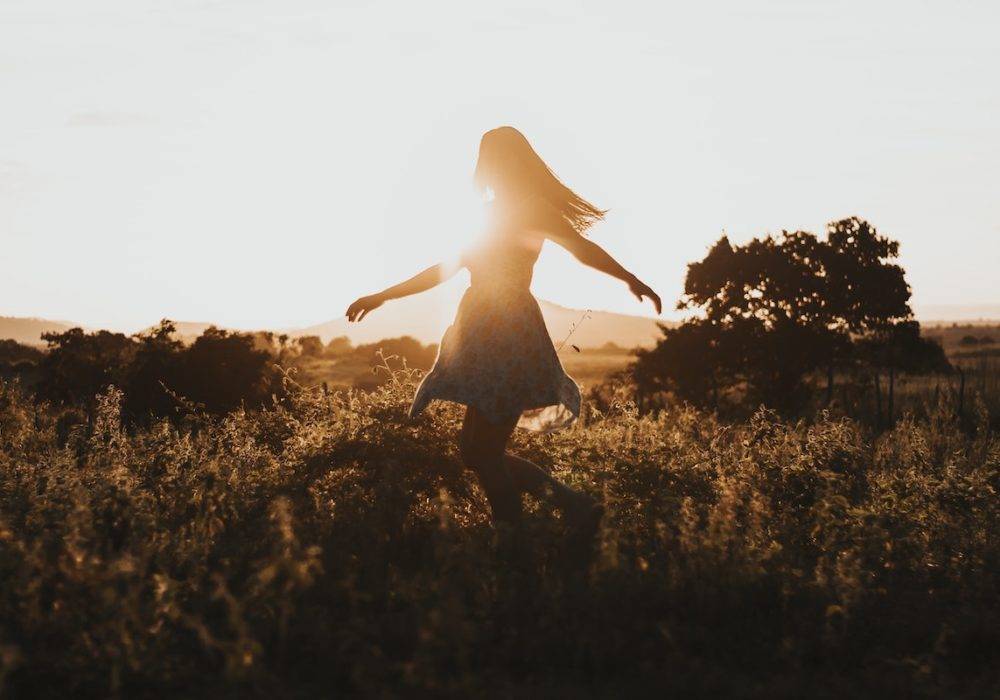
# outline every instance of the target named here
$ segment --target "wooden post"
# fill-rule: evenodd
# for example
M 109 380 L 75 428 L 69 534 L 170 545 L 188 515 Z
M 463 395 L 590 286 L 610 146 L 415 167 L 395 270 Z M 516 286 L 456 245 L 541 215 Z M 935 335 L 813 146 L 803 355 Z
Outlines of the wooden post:
M 964 369 L 962 368 L 960 364 L 956 364 L 956 366 L 960 376 L 960 383 L 958 405 L 958 409 L 957 414 L 960 419 L 964 419 L 964 396 L 966 380 Z
M 826 405 L 828 408 L 832 402 L 834 389 L 834 366 L 832 361 L 828 363 L 827 370 L 827 382 Z
M 881 429 L 882 421 L 882 406 L 881 401 L 880 380 L 879 371 L 876 369 L 873 376 L 874 380 L 876 411 L 876 428 L 877 430 Z
M 887 402 L 888 425 L 891 429 L 894 419 L 894 389 L 895 369 L 893 365 L 890 365 L 889 370 L 889 382 Z

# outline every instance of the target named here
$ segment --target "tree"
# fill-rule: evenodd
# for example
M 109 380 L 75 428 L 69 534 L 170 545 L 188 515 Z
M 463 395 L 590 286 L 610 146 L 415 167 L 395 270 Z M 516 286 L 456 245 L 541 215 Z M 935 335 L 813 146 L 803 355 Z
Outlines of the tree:
M 12 339 L 0 339 L 0 364 L 13 364 L 26 361 L 36 364 L 42 360 L 44 356 L 43 352 L 37 347 L 22 344 Z
M 318 357 L 323 354 L 324 347 L 320 338 L 315 335 L 297 337 L 296 342 L 299 347 L 300 354 L 305 357 Z
M 639 357 L 635 379 L 640 388 L 656 375 L 668 381 L 683 398 L 696 403 L 718 405 L 720 396 L 738 389 L 750 400 L 792 411 L 804 400 L 803 376 L 822 360 L 821 348 L 832 343 L 832 332 L 823 319 L 820 242 L 808 232 L 783 232 L 780 238 L 769 237 L 754 239 L 742 246 L 733 246 L 725 235 L 712 248 L 703 260 L 689 265 L 684 294 L 678 308 L 700 309 L 705 318 L 689 320 L 672 334 L 666 331 L 657 353 Z M 666 357 L 672 368 L 666 370 Z
M 131 361 L 122 374 L 122 388 L 124 392 L 123 411 L 133 422 L 142 422 L 149 418 L 171 416 L 177 402 L 168 392 L 177 390 L 181 378 L 183 343 L 175 339 L 176 327 L 172 321 L 163 318 L 158 326 L 147 333 L 134 336 L 137 346 Z
M 673 328 L 658 324 L 664 337 L 652 350 L 640 349 L 636 352 L 637 360 L 632 369 L 638 393 L 637 402 L 641 408 L 647 409 L 655 405 L 659 397 L 671 391 L 685 401 L 702 407 L 718 409 L 720 405 L 720 387 L 728 387 L 734 383 L 735 358 L 730 355 L 736 344 L 728 342 L 733 336 L 723 332 L 720 326 L 704 319 L 697 319 Z
M 258 407 L 279 389 L 277 372 L 270 354 L 255 347 L 255 340 L 252 335 L 221 330 L 213 326 L 209 328 L 182 353 L 178 382 L 179 393 L 203 405 L 210 413 L 223 414 L 242 406 L 249 408 Z
M 828 224 L 826 241 L 801 230 L 753 239 L 743 245 L 733 246 L 725 235 L 713 246 L 703 260 L 690 264 L 678 308 L 697 310 L 703 317 L 689 320 L 678 329 L 666 330 L 655 351 L 641 354 L 633 372 L 640 390 L 663 391 L 666 385 L 691 402 L 717 404 L 719 394 L 739 388 L 748 399 L 794 413 L 806 399 L 805 377 L 821 367 L 827 370 L 827 402 L 832 397 L 835 368 L 850 358 L 856 337 L 885 330 L 912 317 L 908 303 L 910 292 L 902 268 L 894 263 L 899 244 L 880 235 L 866 221 L 853 217 Z
M 47 333 L 42 336 L 48 346 L 48 350 L 40 364 L 42 377 L 38 390 L 43 398 L 59 402 L 77 404 L 88 404 L 110 385 L 120 383 L 123 369 L 127 367 L 135 352 L 135 342 L 123 334 L 104 331 L 86 333 L 80 328 L 73 328 L 62 333 Z
M 827 370 L 827 404 L 832 400 L 834 373 L 837 366 L 851 359 L 855 339 L 869 334 L 885 332 L 893 326 L 913 318 L 909 302 L 911 293 L 903 268 L 893 262 L 898 257 L 899 243 L 881 235 L 867 222 L 855 216 L 828 224 L 826 246 L 822 250 L 822 261 L 826 323 L 836 333 L 836 341 L 829 346 L 826 354 Z
M 133 423 L 175 414 L 176 400 L 170 393 L 176 393 L 202 405 L 209 413 L 222 414 L 243 406 L 254 409 L 281 391 L 280 377 L 272 353 L 260 348 L 261 338 L 250 334 L 226 332 L 211 326 L 188 347 L 175 339 L 175 325 L 165 318 L 152 331 L 129 338 L 121 334 L 102 331 L 87 333 L 78 328 L 43 336 L 50 347 L 40 360 L 38 393 L 43 398 L 68 404 L 87 404 L 112 384 L 124 390 L 123 415 Z
M 351 341 L 347 336 L 339 336 L 331 339 L 325 349 L 325 354 L 332 356 L 338 356 L 350 353 L 353 348 Z
M 354 355 L 360 357 L 373 364 L 379 361 L 379 351 L 387 361 L 390 367 L 396 368 L 402 367 L 404 362 L 408 367 L 427 370 L 432 366 L 437 353 L 437 345 L 433 344 L 425 346 L 411 336 L 403 336 L 396 338 L 387 338 L 374 343 L 358 345 L 353 351 Z

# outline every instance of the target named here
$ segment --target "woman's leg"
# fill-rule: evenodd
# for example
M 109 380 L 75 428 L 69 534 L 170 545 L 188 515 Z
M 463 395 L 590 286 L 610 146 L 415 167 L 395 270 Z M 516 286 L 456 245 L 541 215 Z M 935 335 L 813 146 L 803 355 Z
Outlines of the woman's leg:
M 587 508 L 594 505 L 594 501 L 584 493 L 575 490 L 551 476 L 550 474 L 529 460 L 506 453 L 504 462 L 510 474 L 515 486 L 519 491 L 529 493 L 537 499 L 549 502 L 566 514 L 574 512 L 582 508 Z
M 514 522 L 520 518 L 521 510 L 520 493 L 529 493 L 540 500 L 549 502 L 567 514 L 575 514 L 582 510 L 588 510 L 594 506 L 594 502 L 589 496 L 574 490 L 556 479 L 531 461 L 505 453 L 506 445 L 516 424 L 516 419 L 500 424 L 492 423 L 473 407 L 468 407 L 460 438 L 460 447 L 463 460 L 467 467 L 477 472 L 492 509 L 495 521 Z
M 504 456 L 507 441 L 516 424 L 516 419 L 500 424 L 490 422 L 477 410 L 470 406 L 467 410 L 459 438 L 460 453 L 465 466 L 476 472 L 491 507 L 494 524 L 503 523 L 513 526 L 520 521 L 522 508 L 520 493 L 505 463 Z

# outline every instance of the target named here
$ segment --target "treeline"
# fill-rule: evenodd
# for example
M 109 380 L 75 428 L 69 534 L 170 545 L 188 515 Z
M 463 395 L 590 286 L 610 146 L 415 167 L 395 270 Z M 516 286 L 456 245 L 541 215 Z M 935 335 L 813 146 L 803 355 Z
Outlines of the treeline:
M 368 366 L 385 363 L 394 370 L 404 365 L 424 370 L 432 364 L 438 347 L 423 345 L 409 336 L 354 346 L 346 337 L 336 338 L 324 345 L 316 335 L 296 338 L 270 332 L 242 333 L 210 327 L 188 345 L 177 339 L 175 324 L 165 319 L 153 330 L 132 336 L 106 331 L 86 332 L 79 328 L 43 335 L 46 350 L 7 340 L 0 341 L 0 377 L 17 378 L 41 400 L 64 406 L 90 408 L 96 396 L 112 385 L 123 391 L 122 416 L 131 424 L 145 423 L 151 419 L 176 416 L 179 408 L 195 408 L 208 414 L 222 415 L 240 407 L 255 409 L 284 394 L 283 370 L 307 365 L 310 361 L 329 360 Z
M 294 341 L 297 352 L 297 358 L 340 359 L 351 357 L 371 363 L 380 362 L 384 358 L 390 366 L 400 366 L 405 362 L 406 366 L 418 369 L 429 369 L 435 360 L 438 348 L 437 344 L 424 345 L 411 336 L 384 339 L 376 342 L 354 346 L 347 336 L 334 337 L 325 345 L 317 335 L 299 337 Z
M 89 407 L 97 395 L 113 385 L 124 391 L 123 414 L 132 422 L 142 422 L 149 418 L 173 416 L 182 401 L 191 402 L 210 414 L 223 414 L 242 406 L 256 409 L 281 390 L 280 373 L 275 363 L 283 348 L 273 337 L 227 331 L 212 327 L 188 345 L 176 339 L 174 323 L 166 320 L 149 332 L 132 336 L 107 331 L 85 332 L 80 328 L 42 335 L 48 347 L 38 358 L 32 387 L 37 397 L 56 404 Z
M 899 246 L 865 221 L 855 217 L 829 223 L 825 240 L 805 230 L 752 239 L 744 245 L 734 245 L 724 235 L 702 260 L 689 265 L 683 295 L 677 307 L 697 314 L 675 329 L 662 326 L 663 337 L 654 349 L 640 352 L 631 372 L 640 406 L 651 411 L 674 398 L 728 414 L 746 413 L 763 404 L 794 417 L 816 402 L 818 391 L 822 405 L 834 403 L 837 379 L 870 395 L 878 424 L 893 417 L 897 374 L 947 373 L 952 370 L 941 345 L 922 336 L 909 303 L 911 293 L 903 268 L 896 263 Z

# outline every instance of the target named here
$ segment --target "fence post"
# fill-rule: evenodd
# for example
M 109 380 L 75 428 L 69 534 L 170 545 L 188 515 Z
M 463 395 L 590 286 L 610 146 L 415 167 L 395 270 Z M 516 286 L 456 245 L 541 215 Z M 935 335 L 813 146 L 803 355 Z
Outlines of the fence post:
M 828 408 L 832 402 L 834 390 L 834 367 L 832 361 L 827 365 L 827 381 L 826 404 Z
M 882 423 L 882 409 L 880 383 L 880 377 L 878 369 L 875 369 L 873 376 L 875 393 L 876 413 L 876 430 L 880 430 Z
M 958 405 L 958 417 L 964 421 L 964 397 L 966 381 L 965 372 L 961 365 L 956 364 L 956 366 L 960 376 L 960 383 Z
M 889 383 L 887 401 L 888 425 L 891 429 L 894 419 L 894 389 L 895 369 L 893 365 L 890 365 L 889 370 Z

